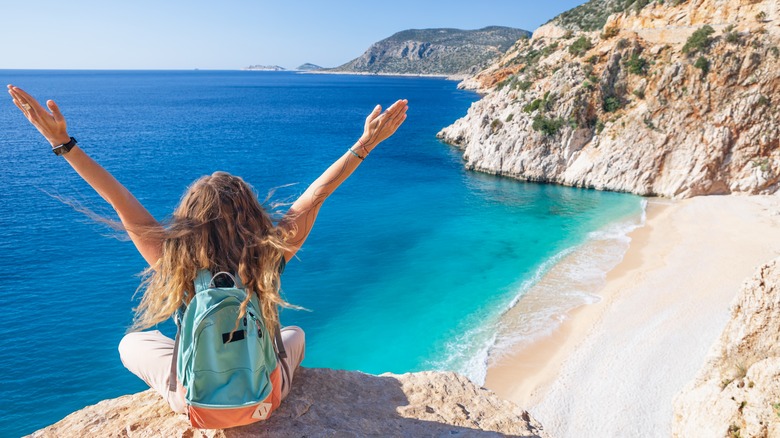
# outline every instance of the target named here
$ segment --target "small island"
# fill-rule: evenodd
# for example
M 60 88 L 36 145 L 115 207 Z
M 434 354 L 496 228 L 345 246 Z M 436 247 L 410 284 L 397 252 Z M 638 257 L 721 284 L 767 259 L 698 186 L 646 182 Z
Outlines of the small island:
M 264 71 L 285 71 L 286 69 L 280 66 L 276 65 L 250 65 L 250 66 L 242 68 L 241 70 Z
M 303 71 L 314 71 L 321 70 L 324 68 L 320 66 L 315 64 L 309 63 L 305 63 L 299 66 L 298 66 L 296 70 Z

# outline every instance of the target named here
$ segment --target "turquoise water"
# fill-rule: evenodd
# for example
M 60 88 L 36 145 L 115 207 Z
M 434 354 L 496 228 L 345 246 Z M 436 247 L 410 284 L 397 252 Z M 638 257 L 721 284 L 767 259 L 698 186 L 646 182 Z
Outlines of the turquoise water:
M 287 73 L 196 71 L 0 71 L 1 82 L 19 85 L 41 98 L 55 98 L 68 119 L 70 131 L 90 154 L 130 189 L 158 219 L 169 215 L 187 184 L 204 174 L 223 169 L 246 178 L 264 198 L 270 188 L 296 183 L 276 190 L 274 200 L 291 201 L 360 135 L 364 118 L 376 103 L 387 105 L 399 98 L 409 98 L 409 117 L 396 135 L 381 145 L 324 205 L 311 236 L 282 278 L 286 299 L 310 311 L 283 311 L 283 323 L 300 325 L 308 332 L 305 366 L 353 369 L 372 373 L 412 371 L 435 368 L 462 371 L 478 380 L 484 373 L 485 354 L 494 338 L 490 329 L 500 316 L 559 255 L 590 240 L 603 227 L 636 222 L 642 211 L 641 198 L 627 195 L 528 183 L 464 171 L 459 151 L 435 140 L 436 131 L 462 116 L 478 96 L 441 79 L 291 74 Z M 1 376 L 0 435 L 18 436 L 55 422 L 71 412 L 100 400 L 146 389 L 142 382 L 123 368 L 115 348 L 132 319 L 133 295 L 144 263 L 131 244 L 104 236 L 110 234 L 49 194 L 68 197 L 108 214 L 102 201 L 45 143 L 8 99 L 0 103 L 0 130 L 6 137 L 2 150 L 0 229 L 0 265 L 6 278 L 0 305 L 5 324 L 0 326 Z M 172 323 L 160 328 L 172 335 Z

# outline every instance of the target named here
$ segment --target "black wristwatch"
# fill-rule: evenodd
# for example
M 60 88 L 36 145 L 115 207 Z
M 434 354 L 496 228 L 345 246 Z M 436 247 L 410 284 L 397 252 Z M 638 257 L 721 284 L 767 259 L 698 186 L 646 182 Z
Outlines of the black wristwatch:
M 77 145 L 77 141 L 74 137 L 70 137 L 70 140 L 66 143 L 56 146 L 52 149 L 55 154 L 59 156 L 64 154 L 70 151 L 73 147 Z

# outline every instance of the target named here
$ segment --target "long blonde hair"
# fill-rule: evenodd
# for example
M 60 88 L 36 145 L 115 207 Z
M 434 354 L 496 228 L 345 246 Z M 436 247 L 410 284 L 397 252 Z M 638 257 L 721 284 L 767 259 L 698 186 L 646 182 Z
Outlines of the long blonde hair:
M 249 293 L 242 304 L 239 318 L 243 317 L 252 294 L 259 298 L 263 317 L 272 333 L 279 324 L 278 307 L 294 307 L 280 297 L 280 267 L 285 250 L 290 246 L 285 243 L 288 237 L 283 229 L 276 226 L 271 216 L 260 204 L 252 188 L 241 178 L 225 172 L 217 172 L 197 180 L 187 189 L 169 222 L 157 231 L 162 237 L 162 257 L 143 272 L 144 280 L 138 288 L 144 290 L 131 330 L 144 329 L 166 320 L 183 304 L 188 304 L 194 295 L 193 283 L 199 269 L 208 269 L 213 273 L 224 271 L 238 274 Z

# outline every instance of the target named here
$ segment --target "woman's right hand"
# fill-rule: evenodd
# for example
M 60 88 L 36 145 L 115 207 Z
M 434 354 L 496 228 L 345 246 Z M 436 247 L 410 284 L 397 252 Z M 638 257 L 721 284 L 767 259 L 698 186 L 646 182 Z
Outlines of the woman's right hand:
M 70 138 L 67 132 L 67 128 L 65 119 L 54 101 L 50 100 L 46 102 L 48 108 L 51 112 L 47 111 L 37 100 L 23 90 L 19 88 L 9 84 L 8 89 L 9 94 L 13 97 L 13 102 L 23 113 L 28 120 L 49 142 L 53 147 L 69 142 Z

